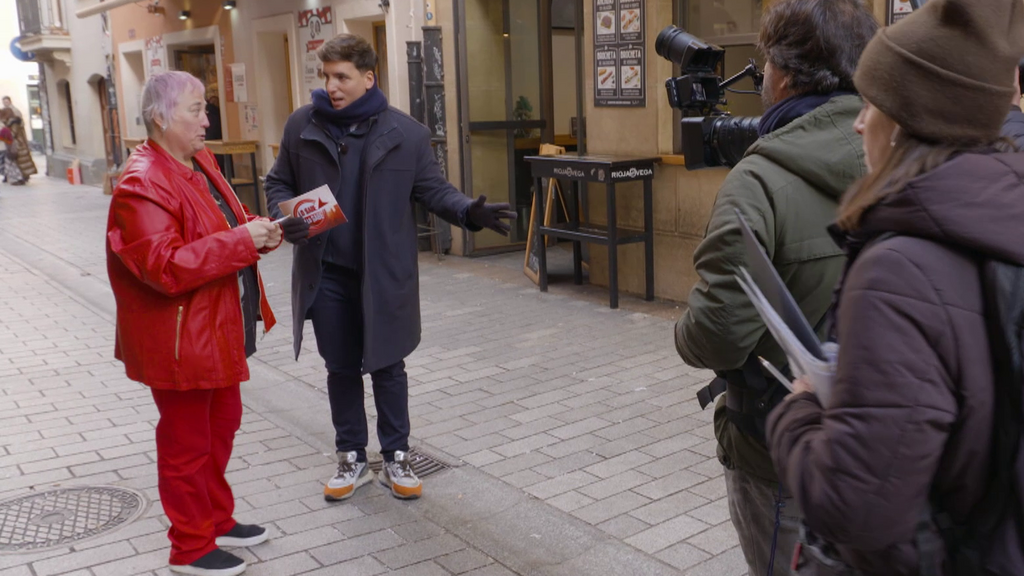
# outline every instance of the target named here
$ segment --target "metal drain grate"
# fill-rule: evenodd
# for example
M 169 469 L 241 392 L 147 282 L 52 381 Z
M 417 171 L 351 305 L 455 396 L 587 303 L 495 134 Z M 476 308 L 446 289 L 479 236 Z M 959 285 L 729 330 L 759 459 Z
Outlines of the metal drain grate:
M 56 489 L 0 502 L 0 552 L 25 552 L 65 546 L 106 533 L 132 521 L 144 511 L 144 498 L 135 491 L 117 487 L 100 487 Z
M 418 477 L 422 477 L 447 469 L 460 466 L 460 464 L 430 453 L 419 447 L 411 447 L 408 453 L 412 470 Z M 374 473 L 379 473 L 382 467 L 383 461 L 378 459 L 368 460 L 368 464 Z

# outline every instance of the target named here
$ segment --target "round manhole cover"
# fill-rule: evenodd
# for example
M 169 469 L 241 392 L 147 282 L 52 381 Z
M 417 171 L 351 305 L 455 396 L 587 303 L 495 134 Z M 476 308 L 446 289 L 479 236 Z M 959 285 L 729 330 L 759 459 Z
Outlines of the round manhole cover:
M 132 521 L 144 511 L 144 498 L 135 491 L 117 487 L 83 487 L 51 490 L 0 502 L 0 552 L 25 552 L 65 546 L 106 533 Z

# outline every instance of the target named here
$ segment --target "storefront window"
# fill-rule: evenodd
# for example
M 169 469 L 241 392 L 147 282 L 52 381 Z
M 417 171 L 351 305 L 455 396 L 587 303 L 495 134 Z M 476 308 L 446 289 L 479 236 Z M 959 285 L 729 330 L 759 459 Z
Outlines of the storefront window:
M 470 139 L 464 140 L 463 155 L 464 191 L 473 196 L 484 194 L 493 202 L 508 202 L 519 216 L 507 238 L 486 229 L 473 234 L 472 251 L 503 249 L 512 244 L 525 242 L 533 196 L 530 166 L 523 158 L 538 154 L 542 133 L 553 120 L 544 116 L 545 105 L 574 86 L 576 67 L 559 63 L 565 76 L 556 78 L 556 85 L 543 92 L 541 79 L 542 61 L 554 58 L 550 52 L 542 53 L 540 0 L 457 0 L 454 4 L 460 23 L 457 39 L 464 71 L 460 76 L 461 122 Z M 569 148 L 576 143 L 570 137 L 572 112 L 566 109 L 575 106 L 575 96 L 571 91 L 570 104 L 550 107 L 561 121 L 554 126 L 556 141 Z M 574 59 L 572 36 L 568 44 L 558 44 L 569 52 L 558 54 L 557 59 Z M 553 29 L 550 47 L 559 38 Z
M 690 31 L 707 41 L 722 46 L 755 45 L 762 12 L 762 0 L 676 0 L 685 6 L 685 17 Z
M 726 78 L 740 72 L 753 57 L 758 66 L 763 68 L 763 58 L 756 48 L 763 6 L 763 0 L 675 0 L 676 25 L 707 42 L 726 49 L 724 76 Z M 727 109 L 734 116 L 757 116 L 764 112 L 758 96 L 729 94 Z M 743 81 L 736 88 L 742 90 L 751 90 L 750 81 Z

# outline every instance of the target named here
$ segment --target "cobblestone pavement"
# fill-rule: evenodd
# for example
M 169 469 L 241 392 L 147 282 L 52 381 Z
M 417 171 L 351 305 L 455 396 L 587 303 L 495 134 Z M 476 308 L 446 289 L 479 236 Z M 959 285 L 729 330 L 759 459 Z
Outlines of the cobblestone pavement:
M 486 259 L 421 257 L 423 344 L 409 360 L 413 445 L 459 465 L 425 479 L 425 497 L 411 504 L 394 500 L 377 486 L 364 488 L 348 503 L 329 505 L 321 499 L 322 484 L 333 471 L 332 436 L 324 387 L 325 373 L 309 326 L 299 362 L 291 354 L 289 308 L 289 250 L 264 257 L 261 267 L 280 325 L 262 340 L 251 364 L 253 379 L 242 387 L 246 410 L 229 471 L 240 521 L 268 523 L 273 540 L 241 553 L 252 564 L 246 574 L 381 574 L 498 576 L 508 574 L 678 574 L 738 576 L 747 572 L 729 519 L 721 468 L 717 461 L 709 412 L 700 412 L 693 394 L 710 376 L 682 365 L 671 344 L 673 307 L 624 298 L 624 310 L 608 310 L 604 292 L 557 285 L 544 295 L 520 273 Z M 0 554 L 0 576 L 167 574 L 166 522 L 157 494 L 153 430 L 158 416 L 147 389 L 126 379 L 121 364 L 113 360 L 113 300 L 105 274 L 103 236 L 109 199 L 95 189 L 42 178 L 21 189 L 0 189 L 0 500 L 58 486 L 115 485 L 140 490 L 151 502 L 143 517 L 111 533 L 64 548 L 35 554 Z

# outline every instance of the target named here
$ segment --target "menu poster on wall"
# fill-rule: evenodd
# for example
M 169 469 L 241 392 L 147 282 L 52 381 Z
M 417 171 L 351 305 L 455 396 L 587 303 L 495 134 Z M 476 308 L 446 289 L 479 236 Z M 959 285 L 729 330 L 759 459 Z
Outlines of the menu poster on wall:
M 618 98 L 617 66 L 618 62 L 618 51 L 613 47 L 610 48 L 600 48 L 595 50 L 595 60 L 597 68 L 597 73 L 595 97 L 596 105 L 610 105 L 605 102 L 610 99 Z
M 250 132 L 255 132 L 259 129 L 258 112 L 257 105 L 253 104 L 243 104 L 244 114 L 244 118 L 246 129 Z
M 644 0 L 594 0 L 595 24 L 594 28 L 595 50 L 595 107 L 646 107 L 645 63 L 646 59 L 645 32 L 646 33 Z
M 311 95 L 314 90 L 325 87 L 321 64 L 316 55 L 317 51 L 324 42 L 334 36 L 333 15 L 330 7 L 325 7 L 299 11 L 298 16 L 300 43 L 302 50 L 303 58 L 302 62 L 303 92 L 305 96 L 305 103 L 312 103 Z
M 156 36 L 145 40 L 145 47 L 146 63 L 149 69 L 148 76 L 166 71 L 166 67 L 164 62 L 165 54 L 163 43 L 162 36 Z
M 247 81 L 244 63 L 231 63 L 229 67 L 233 88 L 234 102 L 248 102 L 247 87 Z
M 910 0 L 888 0 L 887 21 L 887 25 L 891 25 L 910 15 L 913 12 L 914 8 Z M 923 4 L 925 2 L 919 2 L 919 4 Z

